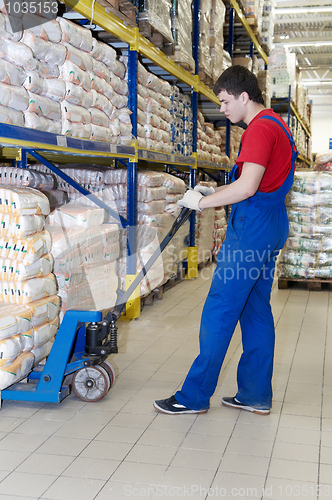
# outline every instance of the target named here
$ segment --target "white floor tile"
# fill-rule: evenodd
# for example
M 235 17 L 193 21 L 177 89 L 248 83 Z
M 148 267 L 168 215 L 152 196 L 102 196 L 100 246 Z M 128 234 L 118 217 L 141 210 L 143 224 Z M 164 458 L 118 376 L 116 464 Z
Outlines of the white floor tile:
M 221 406 L 221 397 L 235 395 L 237 364 L 242 351 L 240 330 L 237 326 L 225 360 L 209 412 L 203 415 L 168 416 L 159 413 L 151 406 L 154 400 L 168 397 L 181 387 L 186 374 L 198 352 L 198 338 L 201 312 L 210 284 L 212 267 L 204 270 L 206 277 L 184 282 L 165 293 L 163 299 L 144 309 L 140 320 L 131 322 L 119 322 L 119 354 L 109 356 L 117 375 L 116 382 L 108 394 L 99 403 L 84 403 L 72 394 L 60 404 L 31 403 L 3 401 L 0 422 L 0 500 L 32 499 L 55 500 L 120 500 L 131 496 L 151 500 L 177 497 L 188 496 L 208 500 L 225 494 L 237 498 L 280 500 L 300 498 L 317 498 L 316 490 L 319 477 L 321 488 L 331 486 L 332 452 L 332 309 L 329 305 L 329 291 L 309 292 L 302 287 L 279 291 L 276 280 L 272 293 L 272 307 L 275 316 L 276 332 L 275 364 L 273 381 L 274 399 L 270 415 L 262 416 Z

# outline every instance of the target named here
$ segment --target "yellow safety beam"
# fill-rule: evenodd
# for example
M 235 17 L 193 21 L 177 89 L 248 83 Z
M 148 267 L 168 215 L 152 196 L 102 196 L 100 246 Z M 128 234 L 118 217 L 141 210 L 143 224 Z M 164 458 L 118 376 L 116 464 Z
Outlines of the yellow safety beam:
M 97 3 L 90 0 L 79 0 L 78 2 L 75 0 L 65 0 L 65 4 L 89 20 L 91 20 L 93 13 L 93 22 L 108 32 L 113 34 L 118 38 L 129 44 L 130 44 L 135 42 L 135 29 L 129 26 L 125 26 L 121 20 L 111 13 L 107 13 L 104 7 Z M 92 5 L 94 5 L 93 12 L 92 11 Z
M 126 305 L 126 311 L 125 315 L 126 319 L 130 320 L 135 319 L 140 317 L 140 283 L 135 290 L 131 295 Z M 137 275 L 126 275 L 126 291 L 133 282 Z
M 188 258 L 187 260 L 188 264 L 187 273 L 185 277 L 187 279 L 192 279 L 197 278 L 198 274 L 198 265 L 197 252 L 197 248 L 196 246 L 194 247 L 188 247 Z

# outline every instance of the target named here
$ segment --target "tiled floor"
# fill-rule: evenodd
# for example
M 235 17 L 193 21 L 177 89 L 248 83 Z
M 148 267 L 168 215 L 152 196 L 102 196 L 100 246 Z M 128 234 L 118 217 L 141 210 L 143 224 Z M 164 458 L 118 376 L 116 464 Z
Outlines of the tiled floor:
M 157 413 L 152 406 L 152 400 L 169 396 L 179 387 L 198 349 L 197 337 L 202 306 L 207 293 L 212 268 L 206 268 L 197 280 L 184 282 L 165 294 L 163 300 L 144 310 L 140 320 L 129 323 L 120 323 L 119 353 L 111 359 L 118 375 L 114 386 L 104 399 L 97 403 L 83 403 L 72 394 L 59 405 L 51 404 L 4 402 L 0 414 L 0 499 L 12 500 L 23 498 L 65 500 L 116 500 L 124 498 L 164 499 L 175 498 L 237 498 L 270 500 L 317 498 L 332 498 L 332 313 L 329 290 L 308 293 L 305 289 L 279 290 L 274 286 L 272 300 L 277 332 L 274 382 L 274 403 L 270 416 L 258 416 L 247 412 L 220 407 L 221 395 L 234 395 L 236 388 L 236 367 L 241 351 L 239 330 L 234 335 L 209 412 L 201 415 L 169 416 Z

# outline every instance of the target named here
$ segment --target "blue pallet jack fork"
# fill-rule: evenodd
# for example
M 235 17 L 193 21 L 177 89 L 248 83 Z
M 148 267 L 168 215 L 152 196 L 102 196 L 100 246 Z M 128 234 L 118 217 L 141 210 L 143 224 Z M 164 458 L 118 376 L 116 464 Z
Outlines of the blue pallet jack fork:
M 119 297 L 114 308 L 107 313 L 103 319 L 101 311 L 68 310 L 65 314 L 46 363 L 37 365 L 24 381 L 18 382 L 2 391 L 1 400 L 30 401 L 56 403 L 60 402 L 73 391 L 82 401 L 94 402 L 103 398 L 114 383 L 115 377 L 114 367 L 105 359 L 111 354 L 118 352 L 117 341 L 117 322 L 130 297 L 164 249 L 184 222 L 190 217 L 192 210 L 184 207 L 174 222 L 170 230 L 154 253 L 132 283 L 126 292 Z

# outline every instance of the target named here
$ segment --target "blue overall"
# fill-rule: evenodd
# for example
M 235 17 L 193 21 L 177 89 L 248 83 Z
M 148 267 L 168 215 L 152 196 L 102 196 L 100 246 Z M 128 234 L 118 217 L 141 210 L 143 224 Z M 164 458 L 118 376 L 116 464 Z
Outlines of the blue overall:
M 235 398 L 242 403 L 261 409 L 271 408 L 272 402 L 272 379 L 275 335 L 274 322 L 270 302 L 271 291 L 274 275 L 276 257 L 286 242 L 288 235 L 288 219 L 285 204 L 285 197 L 293 183 L 295 163 L 298 154 L 292 136 L 276 118 L 265 115 L 259 118 L 273 120 L 283 128 L 289 139 L 292 150 L 292 164 L 290 172 L 281 187 L 274 192 L 266 193 L 257 191 L 254 196 L 233 205 L 227 229 L 226 238 L 218 255 L 216 268 L 202 314 L 199 339 L 200 343 L 200 353 L 193 363 L 180 391 L 176 392 L 175 396 L 178 402 L 193 410 L 207 409 L 218 382 L 220 371 L 236 325 L 240 320 L 243 350 L 238 366 L 237 375 L 238 391 Z M 231 173 L 234 180 L 238 166 L 236 164 Z

